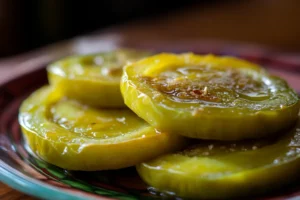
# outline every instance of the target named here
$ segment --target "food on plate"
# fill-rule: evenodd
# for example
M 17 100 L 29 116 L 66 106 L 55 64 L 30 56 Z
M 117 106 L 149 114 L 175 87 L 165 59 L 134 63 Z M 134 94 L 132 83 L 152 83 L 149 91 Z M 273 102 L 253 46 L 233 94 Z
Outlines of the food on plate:
M 128 109 L 97 109 L 63 97 L 59 92 L 48 86 L 40 89 L 35 92 L 24 101 L 20 109 L 19 118 L 19 122 L 28 144 L 34 153 L 46 161 L 60 167 L 71 170 L 82 170 L 89 171 L 96 170 L 117 169 L 132 166 L 165 153 L 178 149 L 185 143 L 185 139 L 177 135 L 161 132 L 150 126 Z
M 20 106 L 19 121 L 26 140 L 33 153 L 50 163 L 68 170 L 92 171 L 120 169 L 134 165 L 142 179 L 158 192 L 166 193 L 185 198 L 200 198 L 207 199 L 239 197 L 262 193 L 282 186 L 296 180 L 300 166 L 300 124 L 299 113 L 300 103 L 298 95 L 283 79 L 271 75 L 260 66 L 234 57 L 207 55 L 198 55 L 191 53 L 176 54 L 166 53 L 150 56 L 150 52 L 127 49 L 121 49 L 111 52 L 106 52 L 90 55 L 78 55 L 62 59 L 51 64 L 47 67 L 50 86 L 42 87 L 29 96 Z
M 240 59 L 226 56 L 202 55 L 196 55 L 191 53 L 177 54 L 162 53 L 138 61 L 125 66 L 121 82 L 121 91 L 126 105 L 138 115 L 154 127 L 160 130 L 194 138 L 221 140 L 238 140 L 250 138 L 259 138 L 274 134 L 293 125 L 298 117 L 299 107 L 299 97 L 283 79 L 268 74 L 262 67 Z
M 228 142 L 199 141 L 197 144 L 179 152 L 162 156 L 158 158 L 138 165 L 137 170 L 142 178 L 145 182 L 163 192 L 173 193 L 182 197 L 210 199 L 228 199 L 273 191 L 286 184 L 299 179 L 300 155 L 300 122 L 294 129 L 282 133 L 280 137 L 275 137 L 248 141 Z
M 86 104 L 99 107 L 125 107 L 120 91 L 120 79 L 122 72 L 122 68 L 126 63 L 138 60 L 150 54 L 149 52 L 130 49 L 118 49 L 118 50 L 89 55 L 78 55 L 64 58 L 49 65 L 47 69 L 50 84 L 56 87 L 56 89 L 62 91 L 67 96 L 71 98 L 76 99 Z

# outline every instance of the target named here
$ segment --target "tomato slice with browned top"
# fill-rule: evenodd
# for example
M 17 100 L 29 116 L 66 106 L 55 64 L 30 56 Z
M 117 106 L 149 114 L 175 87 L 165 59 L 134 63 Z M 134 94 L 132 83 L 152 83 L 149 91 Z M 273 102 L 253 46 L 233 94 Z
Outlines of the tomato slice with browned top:
M 261 67 L 243 60 L 231 57 L 220 57 L 212 55 L 178 54 L 160 54 L 146 58 L 134 63 L 129 64 L 125 67 L 121 82 L 121 90 L 126 105 L 150 124 L 158 129 L 194 138 L 225 140 L 236 140 L 248 138 L 257 138 L 273 134 L 294 124 L 299 110 L 299 100 L 298 96 L 283 79 L 270 75 Z
M 64 97 L 59 92 L 50 87 L 43 87 L 35 92 L 24 101 L 20 109 L 19 118 L 19 122 L 21 126 L 27 142 L 33 153 L 50 163 L 69 170 L 82 170 L 86 171 L 116 169 L 132 166 L 157 156 L 180 148 L 185 142 L 184 138 L 176 135 L 161 132 L 150 126 L 143 120 L 130 110 L 126 108 L 120 109 L 105 109 L 95 108 Z

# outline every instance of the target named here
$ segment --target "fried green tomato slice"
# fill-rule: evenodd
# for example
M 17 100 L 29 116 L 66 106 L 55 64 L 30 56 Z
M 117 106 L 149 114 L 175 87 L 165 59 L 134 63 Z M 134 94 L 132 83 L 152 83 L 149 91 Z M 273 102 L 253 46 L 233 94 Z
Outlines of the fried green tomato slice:
M 67 96 L 71 98 L 76 99 L 83 103 L 94 106 L 101 107 L 125 107 L 123 99 L 120 90 L 120 79 L 122 72 L 122 68 L 126 63 L 138 60 L 150 54 L 149 52 L 133 50 L 131 49 L 121 49 L 119 50 L 89 55 L 81 55 L 64 58 L 51 64 L 47 67 L 49 83 L 54 86 L 59 90 L 60 90 Z
M 272 191 L 295 180 L 299 177 L 300 157 L 300 122 L 297 127 L 291 131 L 284 133 L 280 137 L 276 137 L 265 139 L 260 139 L 244 141 L 217 141 L 213 142 L 209 141 L 200 142 L 180 152 L 162 156 L 156 159 L 137 165 L 137 170 L 144 181 L 161 192 L 168 192 L 183 197 L 210 199 L 229 199 L 236 197 L 247 196 Z
M 96 109 L 62 97 L 56 91 L 49 87 L 45 87 L 35 92 L 27 99 L 23 103 L 20 109 L 19 118 L 19 122 L 28 144 L 34 153 L 46 161 L 60 167 L 71 170 L 82 170 L 87 171 L 113 169 L 117 169 L 132 166 L 167 152 L 173 151 L 180 147 L 184 143 L 184 139 L 175 135 L 157 131 L 137 116 L 129 109 Z
M 178 54 L 158 54 L 125 66 L 121 82 L 121 90 L 126 105 L 147 122 L 158 129 L 194 138 L 224 140 L 238 140 L 248 138 L 258 138 L 275 133 L 295 123 L 299 109 L 299 99 L 296 93 L 281 78 L 269 75 L 263 68 L 243 60 L 231 57 L 220 57 L 212 55 Z

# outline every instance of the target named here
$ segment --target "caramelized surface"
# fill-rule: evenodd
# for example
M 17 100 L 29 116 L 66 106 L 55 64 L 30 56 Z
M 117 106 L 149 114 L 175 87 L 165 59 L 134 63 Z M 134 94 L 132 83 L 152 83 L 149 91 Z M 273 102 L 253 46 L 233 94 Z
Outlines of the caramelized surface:
M 153 77 L 141 77 L 141 81 L 144 81 L 160 92 L 161 92 L 169 96 L 172 100 L 180 102 L 180 101 L 187 102 L 201 102 L 203 101 L 225 103 L 232 102 L 237 98 L 242 98 L 254 101 L 260 101 L 269 98 L 270 88 L 269 90 L 268 84 L 271 80 L 262 80 L 262 78 L 246 72 L 242 70 L 233 69 L 229 67 L 225 68 L 215 68 L 208 66 L 195 66 L 191 67 L 179 67 L 175 69 L 162 72 L 157 76 Z
M 241 59 L 227 56 L 199 55 L 190 53 L 178 54 L 161 53 L 141 60 L 126 66 L 121 81 L 121 90 L 125 104 L 147 122 L 158 129 L 193 138 L 221 140 L 239 140 L 253 138 L 259 138 L 277 133 L 279 131 L 292 126 L 296 121 L 300 106 L 299 97 L 283 79 L 271 75 L 260 66 Z

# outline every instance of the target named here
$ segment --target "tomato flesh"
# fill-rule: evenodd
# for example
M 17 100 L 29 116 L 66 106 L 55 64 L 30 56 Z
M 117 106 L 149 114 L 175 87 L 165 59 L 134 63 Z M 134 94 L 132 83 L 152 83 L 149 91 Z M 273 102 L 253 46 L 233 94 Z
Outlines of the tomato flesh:
M 57 91 L 50 87 L 45 87 L 36 91 L 27 99 L 23 103 L 20 109 L 19 120 L 21 126 L 27 142 L 29 146 L 35 154 L 50 163 L 66 169 L 90 171 L 109 169 L 117 169 L 132 166 L 149 159 L 181 147 L 185 142 L 184 138 L 174 135 L 161 132 L 150 126 L 128 109 L 102 109 L 84 105 L 76 101 L 65 98 Z
M 194 138 L 224 140 L 237 140 L 249 138 L 257 138 L 273 134 L 294 124 L 297 118 L 300 104 L 298 95 L 288 85 L 284 80 L 278 77 L 272 76 L 259 66 L 233 57 L 221 57 L 210 55 L 180 54 L 158 54 L 128 65 L 125 67 L 121 83 L 121 90 L 126 105 L 146 121 L 157 129 Z
M 77 100 L 85 104 L 100 107 L 125 107 L 120 91 L 120 78 L 122 74 L 122 69 L 125 64 L 138 60 L 150 54 L 149 52 L 133 50 L 134 49 L 121 49 L 114 51 L 88 55 L 71 56 L 60 60 L 50 64 L 47 68 L 49 81 L 56 89 L 61 91 L 64 95 Z
M 246 197 L 246 196 L 263 193 L 270 192 L 294 181 L 299 177 L 298 170 L 300 166 L 300 123 L 298 122 L 297 126 L 293 129 L 283 133 L 279 136 L 271 138 L 233 142 L 209 141 L 199 141 L 195 144 L 184 150 L 173 154 L 165 155 L 150 161 L 137 165 L 137 170 L 144 181 L 161 192 L 168 192 L 181 197 L 211 199 Z

